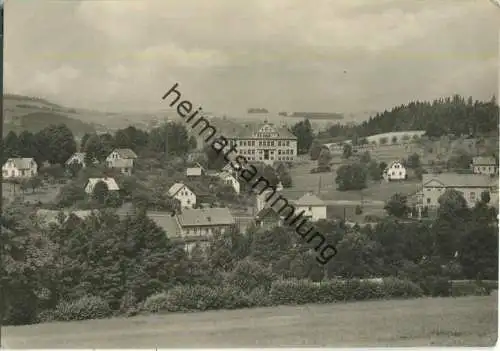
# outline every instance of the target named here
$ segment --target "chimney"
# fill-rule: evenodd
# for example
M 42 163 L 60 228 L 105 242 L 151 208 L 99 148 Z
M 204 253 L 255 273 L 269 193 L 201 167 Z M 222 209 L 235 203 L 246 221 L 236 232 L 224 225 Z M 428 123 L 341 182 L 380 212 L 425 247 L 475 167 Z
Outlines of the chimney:
M 211 218 L 209 215 L 207 218 L 208 223 L 209 222 L 211 222 Z

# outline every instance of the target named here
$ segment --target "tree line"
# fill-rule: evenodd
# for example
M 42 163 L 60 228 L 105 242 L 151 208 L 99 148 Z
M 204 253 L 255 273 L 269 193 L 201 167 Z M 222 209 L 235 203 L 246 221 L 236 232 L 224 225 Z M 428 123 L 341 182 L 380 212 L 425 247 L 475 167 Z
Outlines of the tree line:
M 304 244 L 288 227 L 258 228 L 253 226 L 243 233 L 236 228 L 213 236 L 205 248 L 197 244 L 189 255 L 172 234 L 159 227 L 141 209 L 122 218 L 106 209 L 84 218 L 60 216 L 59 223 L 42 226 L 25 206 L 17 204 L 5 209 L 1 221 L 4 252 L 2 259 L 0 283 L 4 293 L 4 322 L 11 324 L 24 324 L 50 319 L 47 314 L 58 312 L 60 320 L 96 318 L 98 306 L 104 306 L 115 314 L 128 313 L 145 307 L 155 311 L 154 302 L 182 311 L 180 297 L 173 299 L 172 294 L 180 288 L 185 295 L 195 299 L 194 291 L 213 291 L 222 287 L 225 304 L 245 296 L 258 296 L 260 300 L 253 305 L 263 305 L 272 283 L 282 279 L 306 279 L 316 282 L 337 279 L 357 279 L 391 277 L 411 282 L 429 296 L 449 294 L 448 280 L 453 279 L 496 279 L 498 274 L 498 230 L 497 213 L 484 196 L 474 209 L 469 209 L 460 194 L 449 192 L 443 195 L 436 219 L 424 221 L 403 221 L 390 216 L 373 226 L 347 226 L 343 221 L 325 220 L 317 222 L 317 227 L 338 250 L 337 256 L 326 267 L 316 264 L 312 247 Z M 282 287 L 282 298 L 296 294 L 297 287 Z M 206 308 L 218 308 L 212 297 Z
M 2 164 L 7 158 L 20 157 L 33 157 L 40 166 L 46 162 L 52 165 L 58 164 L 63 165 L 76 151 L 86 152 L 89 161 L 95 160 L 103 161 L 114 148 L 129 148 L 138 153 L 157 156 L 158 154 L 180 156 L 184 155 L 191 150 L 196 148 L 196 137 L 188 135 L 186 127 L 179 123 L 167 123 L 148 132 L 131 126 L 116 131 L 112 134 L 108 133 L 101 134 L 93 133 L 86 133 L 78 143 L 70 129 L 64 124 L 50 125 L 35 134 L 25 130 L 19 134 L 11 131 L 2 139 Z

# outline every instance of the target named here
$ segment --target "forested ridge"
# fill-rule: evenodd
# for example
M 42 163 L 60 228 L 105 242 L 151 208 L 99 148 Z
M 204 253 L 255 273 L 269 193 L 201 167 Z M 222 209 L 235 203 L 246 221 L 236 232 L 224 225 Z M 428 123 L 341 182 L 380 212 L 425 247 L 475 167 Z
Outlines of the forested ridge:
M 356 135 L 362 137 L 382 133 L 411 130 L 425 130 L 429 136 L 438 137 L 445 134 L 480 136 L 492 134 L 498 135 L 499 115 L 499 107 L 495 96 L 489 101 L 483 101 L 475 100 L 471 97 L 467 98 L 457 95 L 450 97 L 437 99 L 431 102 L 425 101 L 414 101 L 400 105 L 371 117 L 366 121 L 354 126 L 347 126 L 339 123 L 330 127 L 322 136 L 336 137 Z

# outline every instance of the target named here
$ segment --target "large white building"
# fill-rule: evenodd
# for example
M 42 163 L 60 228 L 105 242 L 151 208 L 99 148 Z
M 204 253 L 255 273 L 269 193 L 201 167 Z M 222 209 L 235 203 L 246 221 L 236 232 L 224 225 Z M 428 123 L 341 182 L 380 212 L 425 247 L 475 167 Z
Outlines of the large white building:
M 286 127 L 278 127 L 273 124 L 266 122 L 253 129 L 251 126 L 246 126 L 240 134 L 229 139 L 231 145 L 235 145 L 237 150 L 237 154 L 245 157 L 248 161 L 261 162 L 268 164 L 272 164 L 278 161 L 294 161 L 297 155 L 297 137 L 290 132 Z
M 32 158 L 10 158 L 2 165 L 2 170 L 3 178 L 26 178 L 28 179 L 37 175 L 38 167 L 36 161 Z

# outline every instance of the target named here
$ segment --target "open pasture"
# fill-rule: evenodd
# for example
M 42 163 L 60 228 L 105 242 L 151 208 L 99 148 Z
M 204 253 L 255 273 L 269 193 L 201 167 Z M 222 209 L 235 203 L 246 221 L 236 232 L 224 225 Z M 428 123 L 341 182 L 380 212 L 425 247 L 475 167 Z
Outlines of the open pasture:
M 320 347 L 405 347 L 428 346 L 493 346 L 497 339 L 497 296 L 482 296 L 484 297 L 428 298 L 405 300 L 371 301 L 322 305 L 284 306 L 227 311 L 214 311 L 198 313 L 157 315 L 89 321 L 59 323 L 3 328 L 3 346 L 7 348 L 47 349 L 64 348 L 188 348 L 311 346 Z

